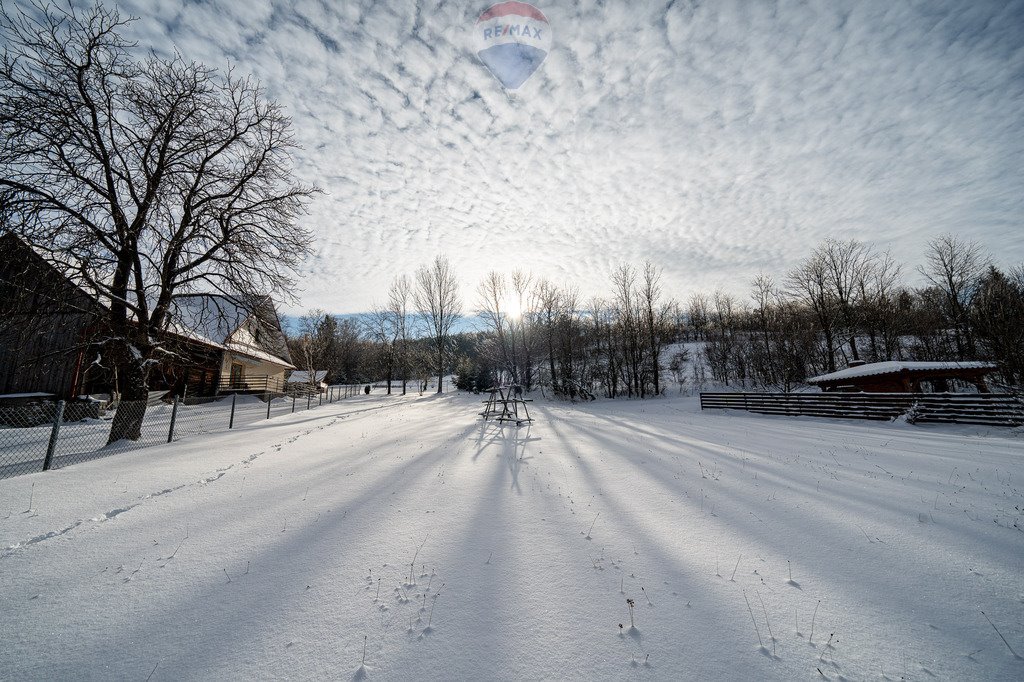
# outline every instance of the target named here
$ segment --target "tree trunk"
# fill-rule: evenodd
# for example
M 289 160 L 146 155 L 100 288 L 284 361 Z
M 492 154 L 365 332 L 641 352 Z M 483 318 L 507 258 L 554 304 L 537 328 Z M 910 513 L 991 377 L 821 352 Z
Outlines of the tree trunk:
M 437 393 L 440 394 L 443 392 L 442 384 L 443 380 L 443 347 L 439 347 L 438 370 L 438 384 Z
M 118 374 L 122 379 L 121 398 L 113 419 L 107 445 L 125 439 L 135 441 L 141 439 L 141 428 L 146 411 L 148 394 L 148 366 L 143 356 L 138 356 L 128 348 L 123 348 L 122 352 L 125 359 L 118 363 L 121 367 Z
M 551 376 L 551 380 L 552 390 L 555 395 L 559 395 L 560 393 L 554 358 L 553 348 L 549 348 L 549 365 Z M 564 386 L 561 392 L 564 393 Z
M 827 368 L 829 373 L 836 372 L 835 349 L 833 341 L 833 335 L 829 327 L 825 327 L 823 331 L 826 347 L 826 352 Z
M 659 348 L 652 337 L 652 349 L 653 371 L 653 380 L 654 396 L 661 396 L 660 377 L 660 367 Z

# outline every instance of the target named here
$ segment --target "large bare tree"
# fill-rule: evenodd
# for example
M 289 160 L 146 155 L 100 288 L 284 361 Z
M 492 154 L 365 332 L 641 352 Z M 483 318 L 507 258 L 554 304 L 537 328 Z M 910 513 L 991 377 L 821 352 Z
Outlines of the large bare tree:
M 430 266 L 421 266 L 416 272 L 413 298 L 415 305 L 427 325 L 427 334 L 433 342 L 438 380 L 437 392 L 442 394 L 445 363 L 445 355 L 452 333 L 453 325 L 461 317 L 462 303 L 459 291 L 459 286 L 454 270 L 446 257 L 438 255 Z
M 0 64 L 0 199 L 11 228 L 107 308 L 105 351 L 116 366 L 124 400 L 145 399 L 149 369 L 166 351 L 165 338 L 179 297 L 200 292 L 226 293 L 243 306 L 265 304 L 264 295 L 288 290 L 296 269 L 309 250 L 312 235 L 296 223 L 315 188 L 297 183 L 292 172 L 290 120 L 253 79 L 213 70 L 179 56 L 137 58 L 134 46 L 121 35 L 131 20 L 98 5 L 86 10 L 34 4 L 23 10 L 4 8 L 0 14 L 0 32 L 5 44 Z M 110 439 L 139 437 L 143 411 L 117 411 Z

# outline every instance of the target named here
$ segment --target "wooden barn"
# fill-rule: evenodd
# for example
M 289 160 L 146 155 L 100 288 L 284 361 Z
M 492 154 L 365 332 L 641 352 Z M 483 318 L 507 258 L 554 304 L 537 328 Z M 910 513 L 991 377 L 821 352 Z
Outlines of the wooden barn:
M 0 235 L 0 394 L 41 393 L 64 397 L 75 395 L 75 386 L 79 382 L 82 360 L 87 354 L 89 343 L 105 313 L 104 308 L 13 234 Z
M 958 382 L 974 387 L 980 393 L 989 393 L 985 377 L 996 369 L 996 365 L 988 362 L 974 361 L 917 362 L 913 361 L 889 361 L 873 363 L 852 363 L 846 369 L 808 379 L 809 384 L 816 385 L 826 392 L 913 393 L 938 393 L 953 392 Z
M 32 394 L 65 398 L 114 392 L 118 380 L 96 341 L 102 339 L 106 308 L 15 236 L 7 233 L 0 238 L 0 395 Z M 223 390 L 284 391 L 286 372 L 294 369 L 276 310 L 269 296 L 245 306 L 237 299 L 219 294 L 197 294 L 177 298 L 163 342 L 170 353 L 150 371 L 150 390 L 209 396 Z

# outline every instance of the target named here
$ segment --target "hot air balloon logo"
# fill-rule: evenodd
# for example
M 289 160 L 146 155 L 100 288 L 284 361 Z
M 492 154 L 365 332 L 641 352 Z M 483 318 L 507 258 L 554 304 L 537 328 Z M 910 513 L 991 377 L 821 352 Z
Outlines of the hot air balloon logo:
M 551 48 L 551 34 L 547 19 L 542 12 L 530 4 L 510 1 L 493 5 L 481 14 L 474 27 L 477 55 L 494 76 L 508 89 L 517 89 L 537 70 Z

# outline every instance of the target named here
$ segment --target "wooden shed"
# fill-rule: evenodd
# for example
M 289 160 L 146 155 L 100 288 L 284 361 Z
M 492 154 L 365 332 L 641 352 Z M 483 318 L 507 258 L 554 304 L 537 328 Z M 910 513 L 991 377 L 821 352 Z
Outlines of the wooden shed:
M 996 369 L 996 364 L 979 361 L 943 361 L 937 362 L 889 361 L 885 362 L 852 364 L 843 370 L 807 379 L 809 384 L 816 385 L 826 392 L 918 393 L 925 392 L 950 392 L 952 379 L 974 385 L 981 394 L 990 392 L 984 377 Z

